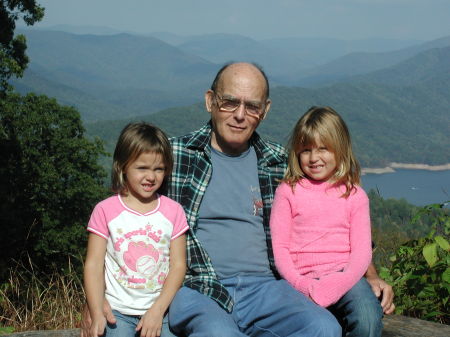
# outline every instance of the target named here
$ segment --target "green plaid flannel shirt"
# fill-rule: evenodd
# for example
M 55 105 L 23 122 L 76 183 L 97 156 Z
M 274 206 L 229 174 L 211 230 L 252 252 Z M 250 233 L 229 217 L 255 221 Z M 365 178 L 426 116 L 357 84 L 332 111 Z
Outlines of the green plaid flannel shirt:
M 199 130 L 183 136 L 170 139 L 174 156 L 174 169 L 169 183 L 168 196 L 181 204 L 184 208 L 190 228 L 187 233 L 187 272 L 184 285 L 203 293 L 213 299 L 228 312 L 232 311 L 233 301 L 224 286 L 220 283 L 207 253 L 202 247 L 195 234 L 197 227 L 201 202 L 212 175 L 211 152 L 210 142 L 211 138 L 211 121 Z M 271 268 L 276 273 L 269 229 L 270 212 L 275 190 L 285 171 L 287 159 L 285 149 L 280 145 L 275 143 L 262 140 L 256 132 L 249 141 L 254 148 L 258 159 L 258 174 L 263 205 L 263 222 L 268 249 L 268 256 Z

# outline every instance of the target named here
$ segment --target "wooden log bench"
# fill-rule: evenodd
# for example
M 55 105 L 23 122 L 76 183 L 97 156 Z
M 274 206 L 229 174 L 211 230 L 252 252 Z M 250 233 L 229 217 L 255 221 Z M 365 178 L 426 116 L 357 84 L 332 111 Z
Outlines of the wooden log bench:
M 382 337 L 450 337 L 450 325 L 446 325 L 430 322 L 408 317 L 397 315 L 390 315 L 392 316 L 387 316 L 383 319 L 384 327 Z M 70 330 L 59 330 L 31 331 L 15 333 L 2 336 L 27 337 L 77 337 L 81 335 L 79 329 L 72 329 Z

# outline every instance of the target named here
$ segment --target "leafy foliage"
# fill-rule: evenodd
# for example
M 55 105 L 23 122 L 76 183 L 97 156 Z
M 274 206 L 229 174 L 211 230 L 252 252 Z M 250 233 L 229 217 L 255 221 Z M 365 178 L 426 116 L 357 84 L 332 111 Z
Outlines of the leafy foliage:
M 23 35 L 14 36 L 15 24 L 21 14 L 24 21 L 27 25 L 32 25 L 43 18 L 44 13 L 44 9 L 38 5 L 35 0 L 2 0 L 0 3 L 0 20 L 1 24 L 0 29 L 0 93 L 5 91 L 9 86 L 7 80 L 12 76 L 16 76 L 21 77 L 29 61 L 25 53 L 26 47 L 26 41 Z
M 105 172 L 97 163 L 99 155 L 104 154 L 102 144 L 99 140 L 89 141 L 85 137 L 79 114 L 75 109 L 58 105 L 56 100 L 30 94 L 24 97 L 17 94 L 9 93 L 0 102 L 0 150 L 2 154 L 0 168 L 0 226 L 2 234 L 0 240 L 3 258 L 0 263 L 0 271 L 6 271 L 11 258 L 19 259 L 25 257 L 27 252 L 35 263 L 41 266 L 57 265 L 61 268 L 69 255 L 78 257 L 84 248 L 85 225 L 93 205 L 105 196 L 103 184 Z
M 392 284 L 396 294 L 396 313 L 444 323 L 450 324 L 450 213 L 448 208 L 444 208 L 444 204 L 434 204 L 421 209 L 412 220 L 413 225 L 423 217 L 432 219 L 432 229 L 427 236 L 418 239 L 409 241 L 399 247 L 395 255 L 391 256 L 392 264 L 390 268 L 382 267 L 379 275 Z

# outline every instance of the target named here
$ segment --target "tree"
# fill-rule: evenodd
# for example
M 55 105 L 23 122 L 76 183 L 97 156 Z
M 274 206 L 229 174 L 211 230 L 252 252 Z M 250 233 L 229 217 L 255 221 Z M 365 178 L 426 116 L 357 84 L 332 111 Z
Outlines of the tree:
M 3 258 L 0 262 L 0 272 L 7 269 L 10 258 L 19 259 L 28 255 L 40 266 L 63 266 L 67 261 L 67 255 L 78 257 L 84 252 L 86 234 L 85 229 L 91 211 L 96 202 L 105 197 L 104 179 L 106 175 L 103 168 L 96 162 L 100 154 L 104 154 L 103 145 L 100 140 L 90 141 L 84 137 L 84 131 L 79 114 L 74 108 L 61 106 L 56 101 L 45 96 L 30 94 L 23 96 L 8 92 L 0 102 L 0 226 L 1 230 L 0 243 Z
M 27 65 L 29 60 L 25 53 L 26 49 L 26 41 L 25 36 L 21 35 L 14 36 L 14 31 L 16 27 L 16 21 L 21 17 L 27 25 L 32 25 L 42 19 L 44 15 L 44 8 L 40 7 L 35 0 L 0 0 L 0 87 L 0 95 L 4 95 L 5 91 L 9 88 L 8 79 L 13 76 L 21 77 Z

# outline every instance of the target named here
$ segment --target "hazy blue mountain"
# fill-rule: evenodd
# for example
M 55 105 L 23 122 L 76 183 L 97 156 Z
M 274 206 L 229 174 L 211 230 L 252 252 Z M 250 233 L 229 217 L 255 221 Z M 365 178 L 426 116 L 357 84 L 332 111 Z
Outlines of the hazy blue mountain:
M 332 61 L 332 60 L 350 53 L 359 52 L 375 53 L 376 52 L 386 52 L 401 49 L 422 43 L 424 41 L 412 40 L 388 39 L 374 38 L 355 40 L 346 40 L 327 38 L 309 38 L 287 37 L 285 38 L 277 38 L 262 40 L 259 42 L 280 52 L 296 55 L 298 58 L 316 66 Z
M 191 54 L 197 55 L 211 62 L 218 64 L 222 64 L 232 61 L 237 61 L 254 62 L 262 66 L 271 79 L 275 82 L 283 83 L 283 79 L 294 70 L 299 71 L 309 68 L 315 64 L 306 62 L 296 55 L 292 53 L 285 52 L 265 45 L 253 39 L 244 36 L 229 34 L 208 34 L 210 35 L 193 36 L 186 42 L 181 43 L 177 45 L 178 48 Z
M 165 42 L 172 45 L 177 46 L 183 43 L 190 41 L 193 37 L 191 35 L 183 36 L 185 35 L 180 35 L 168 32 L 152 32 L 147 35 L 152 36 Z
M 349 126 L 358 158 L 364 167 L 383 167 L 391 162 L 442 164 L 450 162 L 450 135 L 449 131 L 450 117 L 448 110 L 450 103 L 450 79 L 436 83 L 429 79 L 427 85 L 404 86 L 390 86 L 381 84 L 359 83 L 341 83 L 327 87 L 314 89 L 310 88 L 278 87 L 272 90 L 272 108 L 266 120 L 264 120 L 258 130 L 263 135 L 286 145 L 292 126 L 304 112 L 313 105 L 332 106 L 341 114 Z M 111 151 L 122 127 L 131 120 L 144 120 L 158 125 L 171 135 L 180 135 L 196 129 L 203 125 L 210 117 L 201 102 L 191 106 L 167 109 L 154 114 L 121 120 L 85 124 L 91 136 L 98 136 L 105 140 L 109 151 Z
M 84 121 L 93 121 L 97 120 L 99 115 L 110 116 L 107 118 L 123 118 L 124 116 L 123 110 L 119 106 L 97 98 L 87 93 L 64 84 L 51 81 L 38 75 L 31 70 L 27 70 L 26 73 L 25 78 L 12 81 L 14 88 L 20 93 L 24 94 L 30 92 L 45 95 L 56 98 L 60 104 L 76 107 Z M 136 110 L 137 111 L 130 111 L 130 115 L 142 114 L 144 112 Z
M 170 134 L 177 135 L 196 129 L 209 118 L 202 105 L 204 91 L 208 87 L 218 67 L 214 62 L 206 60 L 206 55 L 211 58 L 226 57 L 226 50 L 240 49 L 250 57 L 267 56 L 270 50 L 256 41 L 241 37 L 217 36 L 204 36 L 182 43 L 183 47 L 175 47 L 155 38 L 124 34 L 103 36 L 95 35 L 79 35 L 57 32 L 27 31 L 31 64 L 23 79 L 14 83 L 21 92 L 33 91 L 56 97 L 61 103 L 74 106 L 79 109 L 85 121 L 96 122 L 86 124 L 90 135 L 105 135 L 110 147 L 115 141 L 118 133 L 127 121 L 134 119 L 144 119 L 159 125 Z M 364 79 L 353 78 L 351 83 L 340 83 L 317 89 L 294 88 L 273 86 L 272 92 L 273 108 L 259 130 L 266 136 L 283 143 L 296 120 L 312 105 L 331 105 L 344 116 L 351 128 L 359 158 L 364 166 L 381 166 L 391 161 L 420 162 L 431 164 L 446 163 L 450 161 L 448 149 L 450 145 L 449 135 L 450 77 L 448 73 L 448 48 L 435 49 L 450 44 L 448 37 L 406 49 L 409 56 L 386 69 L 371 73 Z M 270 73 L 263 63 L 273 83 L 283 83 Z M 212 43 L 215 47 L 208 54 L 204 48 Z M 214 53 L 220 46 L 224 47 L 222 56 Z M 194 55 L 195 48 L 206 54 L 202 56 Z M 287 61 L 277 63 L 292 70 Z M 184 107 L 164 109 L 177 106 Z
M 414 40 L 375 39 L 353 40 L 346 40 L 318 38 L 284 38 L 270 39 L 258 41 L 244 36 L 231 34 L 209 34 L 194 36 L 181 36 L 170 33 L 158 32 L 151 35 L 191 53 L 202 57 L 212 62 L 220 64 L 233 60 L 256 62 L 264 67 L 274 84 L 291 84 L 293 79 L 297 79 L 297 75 L 293 78 L 291 73 L 298 74 L 306 73 L 305 70 L 316 66 L 355 51 L 372 52 L 379 52 L 395 50 L 421 42 Z
M 155 38 L 123 34 L 103 36 L 93 35 L 77 35 L 60 32 L 44 31 L 27 31 L 28 53 L 32 61 L 30 67 L 37 65 L 45 69 L 59 81 L 69 81 L 74 86 L 84 89 L 87 84 L 91 88 L 105 87 L 122 88 L 141 88 L 157 90 L 173 90 L 181 87 L 180 80 L 189 80 L 190 88 L 203 81 L 216 66 L 194 55 L 188 54 Z M 183 89 L 190 90 L 189 86 Z M 191 78 L 192 74 L 197 76 Z
M 349 78 L 348 81 L 355 82 L 362 82 L 379 83 L 391 85 L 404 86 L 421 84 L 426 83 L 428 84 L 433 82 L 437 84 L 441 81 L 450 80 L 450 46 L 447 47 L 430 49 L 420 53 L 412 57 L 393 66 L 363 75 L 354 76 Z M 450 98 L 450 91 L 447 93 Z
M 35 26 L 31 29 L 36 30 L 53 31 L 57 31 L 75 34 L 80 34 L 84 35 L 88 34 L 97 35 L 111 35 L 125 33 L 132 33 L 103 26 L 94 26 L 90 25 L 86 26 L 73 25 L 63 24 L 57 24 L 59 25 L 43 26 Z M 23 26 L 18 26 L 22 29 L 26 29 L 28 27 L 21 25 Z
M 78 35 L 61 32 L 49 31 L 25 30 L 31 62 L 23 80 L 20 81 L 23 90 L 41 92 L 41 86 L 34 80 L 28 80 L 29 76 L 40 79 L 41 83 L 47 81 L 57 85 L 45 85 L 50 91 L 45 93 L 59 99 L 61 92 L 53 89 L 59 85 L 82 92 L 103 102 L 103 108 L 111 104 L 121 108 L 123 115 L 142 114 L 159 110 L 169 106 L 189 104 L 199 100 L 217 69 L 216 65 L 197 56 L 189 54 L 156 38 L 124 34 L 103 36 L 95 35 Z M 75 97 L 71 104 L 79 108 L 84 118 L 90 118 L 94 115 L 78 104 L 79 99 Z M 111 118 L 110 112 L 98 108 L 95 119 Z
M 414 56 L 423 51 L 434 48 L 440 48 L 450 46 L 450 36 L 427 42 L 421 44 L 391 52 L 375 53 L 360 52 L 356 53 L 352 53 L 336 59 L 324 65 L 303 72 L 293 73 L 291 79 L 291 84 L 303 86 L 318 86 L 336 82 L 350 76 L 368 73 L 374 71 L 389 67 Z

